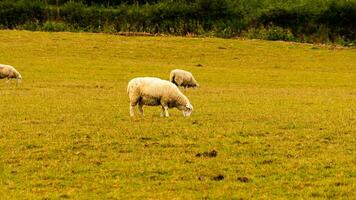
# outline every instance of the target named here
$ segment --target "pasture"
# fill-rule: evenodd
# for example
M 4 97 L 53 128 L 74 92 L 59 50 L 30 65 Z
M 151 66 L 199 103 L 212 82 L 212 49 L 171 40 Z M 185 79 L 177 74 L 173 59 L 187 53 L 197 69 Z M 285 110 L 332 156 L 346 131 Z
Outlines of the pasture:
M 23 76 L 22 84 L 17 87 L 14 81 L 9 85 L 0 79 L 0 199 L 228 199 L 311 199 L 348 199 L 356 195 L 356 50 L 306 44 L 252 40 L 239 40 L 207 38 L 161 37 L 129 37 L 101 34 L 79 33 L 52 33 L 2 30 L 0 34 L 0 63 L 14 65 Z M 153 76 L 168 79 L 170 70 L 180 68 L 192 71 L 201 88 L 182 90 L 190 100 L 194 107 L 191 117 L 185 119 L 179 110 L 169 110 L 171 116 L 167 118 L 160 117 L 160 107 L 144 107 L 146 116 L 129 118 L 129 102 L 126 91 L 127 81 L 136 76 Z

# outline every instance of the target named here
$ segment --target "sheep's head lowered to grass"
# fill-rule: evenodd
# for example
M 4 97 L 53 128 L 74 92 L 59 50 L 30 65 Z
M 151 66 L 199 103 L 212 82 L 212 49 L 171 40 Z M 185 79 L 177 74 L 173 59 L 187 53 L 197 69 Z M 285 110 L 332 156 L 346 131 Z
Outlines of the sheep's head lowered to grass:
M 190 116 L 193 110 L 193 106 L 189 103 L 184 106 L 180 106 L 177 108 L 183 112 L 183 116 L 188 117 Z

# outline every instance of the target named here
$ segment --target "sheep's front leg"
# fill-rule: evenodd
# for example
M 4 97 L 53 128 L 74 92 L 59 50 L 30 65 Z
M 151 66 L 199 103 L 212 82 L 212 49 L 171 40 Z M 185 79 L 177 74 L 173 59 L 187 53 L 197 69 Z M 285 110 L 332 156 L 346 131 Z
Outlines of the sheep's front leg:
M 166 105 L 162 105 L 162 113 L 163 113 L 165 117 L 169 117 L 168 108 L 168 106 Z

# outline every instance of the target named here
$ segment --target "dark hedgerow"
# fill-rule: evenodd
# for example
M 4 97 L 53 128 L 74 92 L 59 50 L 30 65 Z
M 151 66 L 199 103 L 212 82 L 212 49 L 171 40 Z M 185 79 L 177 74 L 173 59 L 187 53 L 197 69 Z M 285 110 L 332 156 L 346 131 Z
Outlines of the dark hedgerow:
M 42 23 L 46 18 L 46 5 L 40 1 L 25 1 L 27 0 L 18 1 L 4 0 L 0 2 L 0 24 L 5 27 L 8 28 L 14 28 L 18 25 L 24 24 L 30 22 L 37 22 Z
M 281 1 L 267 0 L 175 0 L 64 0 L 1 0 L 0 5 L 0 29 L 11 29 L 18 28 L 32 30 L 106 32 L 111 33 L 125 31 L 159 33 L 178 35 L 204 35 L 230 38 L 228 37 L 244 36 L 274 40 L 285 40 L 313 42 L 336 42 L 344 44 L 354 43 L 356 39 L 355 23 L 356 19 L 356 1 L 342 0 L 332 0 L 328 1 L 316 0 L 299 1 L 295 0 Z
M 355 25 L 356 19 L 356 1 L 349 1 L 345 2 L 341 1 L 342 2 L 335 2 L 331 3 L 329 7 L 323 12 L 319 15 L 316 21 L 316 24 L 321 24 L 328 28 L 328 31 L 330 31 L 330 38 L 335 41 L 337 37 L 343 37 L 347 40 L 356 40 L 356 29 Z

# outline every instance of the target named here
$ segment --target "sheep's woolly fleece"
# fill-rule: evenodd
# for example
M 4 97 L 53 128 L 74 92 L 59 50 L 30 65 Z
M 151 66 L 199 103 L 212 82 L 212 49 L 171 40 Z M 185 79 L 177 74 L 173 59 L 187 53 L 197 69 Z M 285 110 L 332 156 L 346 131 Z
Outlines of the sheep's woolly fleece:
M 184 116 L 189 116 L 193 109 L 192 105 L 190 103 L 188 98 L 179 90 L 177 86 L 172 83 L 168 81 L 157 78 L 151 77 L 139 77 L 131 80 L 128 84 L 127 91 L 129 96 L 130 102 L 130 115 L 134 117 L 134 106 L 138 105 L 140 111 L 143 116 L 143 112 L 142 105 L 155 106 L 162 105 L 162 114 L 165 116 L 169 116 L 168 112 L 168 108 L 173 108 L 175 107 L 182 111 Z
M 178 86 L 181 86 L 186 88 L 189 87 L 199 87 L 199 85 L 195 79 L 191 72 L 179 69 L 175 69 L 170 72 L 170 81 Z
M 0 79 L 6 78 L 9 79 L 15 78 L 16 79 L 22 79 L 22 77 L 18 71 L 13 67 L 9 65 L 0 64 Z

